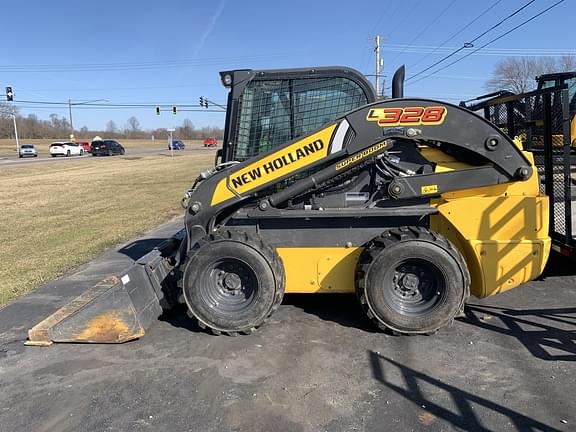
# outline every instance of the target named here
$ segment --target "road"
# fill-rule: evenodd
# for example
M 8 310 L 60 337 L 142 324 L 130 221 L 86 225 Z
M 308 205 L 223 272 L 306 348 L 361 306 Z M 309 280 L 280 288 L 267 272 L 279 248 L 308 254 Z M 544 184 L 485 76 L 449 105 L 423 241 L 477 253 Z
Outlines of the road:
M 576 430 L 574 391 L 576 384 L 576 276 L 559 274 L 573 267 L 555 260 L 547 276 L 517 289 L 489 299 L 471 301 L 464 316 L 435 336 L 392 337 L 376 331 L 363 315 L 352 296 L 288 296 L 273 318 L 254 335 L 237 337 L 213 336 L 202 331 L 181 311 L 161 317 L 140 340 L 121 345 L 55 345 L 45 348 L 23 346 L 27 329 L 98 280 L 112 272 L 119 272 L 134 259 L 179 228 L 181 222 L 177 219 L 142 238 L 112 250 L 60 280 L 50 283 L 0 311 L 0 430 L 5 431 L 283 431 L 441 431 L 464 430 L 533 431 Z
M 69 157 L 61 157 L 41 156 L 34 158 L 24 158 L 10 157 L 0 158 L 0 168 L 5 167 L 21 167 L 48 163 L 52 164 L 83 160 L 105 160 L 110 157 L 93 157 L 89 155 Z M 167 155 L 171 154 L 170 150 L 159 148 L 131 148 L 126 150 L 126 154 L 113 156 L 115 158 L 124 158 L 128 159 L 138 157 L 148 156 L 158 154 Z M 215 148 L 207 148 L 200 146 L 188 146 L 185 150 L 174 151 L 174 155 L 190 152 L 196 152 L 215 153 Z

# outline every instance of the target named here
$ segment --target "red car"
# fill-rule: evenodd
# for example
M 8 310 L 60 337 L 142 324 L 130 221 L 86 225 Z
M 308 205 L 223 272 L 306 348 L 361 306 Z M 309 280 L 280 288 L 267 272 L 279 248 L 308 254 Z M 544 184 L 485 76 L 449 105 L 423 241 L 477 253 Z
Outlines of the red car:
M 217 145 L 217 141 L 216 139 L 211 137 L 212 138 L 206 138 L 203 143 L 204 147 L 216 147 Z
M 90 152 L 91 150 L 91 144 L 88 142 L 76 142 L 84 151 L 85 152 Z

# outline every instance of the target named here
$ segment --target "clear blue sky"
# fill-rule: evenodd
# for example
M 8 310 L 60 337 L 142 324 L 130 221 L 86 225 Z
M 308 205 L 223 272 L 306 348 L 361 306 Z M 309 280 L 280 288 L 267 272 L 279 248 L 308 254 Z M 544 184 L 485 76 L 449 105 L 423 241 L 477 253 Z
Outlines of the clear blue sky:
M 198 103 L 199 95 L 224 103 L 227 94 L 219 80 L 218 71 L 239 68 L 271 68 L 340 65 L 350 66 L 366 74 L 374 74 L 373 35 L 381 34 L 385 73 L 389 78 L 397 66 L 406 63 L 408 76 L 423 69 L 445 55 L 446 47 L 459 47 L 529 1 L 528 0 L 480 1 L 457 0 L 330 1 L 293 0 L 288 2 L 215 0 L 211 1 L 120 1 L 101 0 L 96 2 L 54 0 L 54 1 L 11 2 L 4 10 L 3 27 L 6 43 L 0 59 L 0 86 L 13 85 L 17 100 L 61 102 L 106 99 L 115 104 L 132 103 L 176 105 Z M 490 46 L 487 55 L 473 55 L 438 74 L 406 87 L 406 95 L 455 101 L 481 94 L 496 61 L 512 53 L 533 53 L 537 50 L 576 51 L 571 31 L 576 11 L 576 1 L 567 0 L 554 9 Z M 109 119 L 121 126 L 134 114 L 145 129 L 180 125 L 185 118 L 191 119 L 195 126 L 223 125 L 225 114 L 201 112 L 162 113 L 158 118 L 153 107 L 142 109 L 99 109 L 77 106 L 73 110 L 75 127 L 104 128 Z M 536 0 L 532 5 L 478 41 L 474 46 L 479 46 L 553 4 L 557 0 Z M 67 106 L 20 109 L 23 116 L 32 113 L 46 119 L 52 113 L 68 117 Z M 498 3 L 481 18 L 435 53 L 429 53 L 494 3 Z

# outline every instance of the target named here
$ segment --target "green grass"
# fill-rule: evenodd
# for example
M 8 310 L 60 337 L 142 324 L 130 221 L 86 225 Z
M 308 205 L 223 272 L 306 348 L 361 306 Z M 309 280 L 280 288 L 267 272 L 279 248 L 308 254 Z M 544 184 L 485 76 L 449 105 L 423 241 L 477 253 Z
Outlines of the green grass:
M 133 159 L 109 158 L 104 165 L 100 159 L 72 161 L 64 164 L 34 164 L 24 167 L 5 167 L 0 172 L 0 288 L 0 305 L 5 305 L 14 299 L 88 261 L 107 248 L 138 235 L 181 213 L 180 198 L 200 170 L 212 164 L 214 155 L 210 155 L 179 154 L 173 158 L 157 155 Z

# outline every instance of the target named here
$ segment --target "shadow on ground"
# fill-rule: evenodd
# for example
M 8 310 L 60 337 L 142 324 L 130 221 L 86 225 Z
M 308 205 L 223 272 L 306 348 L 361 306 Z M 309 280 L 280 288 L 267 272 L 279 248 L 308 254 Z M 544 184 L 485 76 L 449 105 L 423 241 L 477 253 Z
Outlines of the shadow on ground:
M 519 431 L 554 431 L 558 430 L 511 409 L 487 399 L 445 383 L 428 375 L 410 368 L 374 351 L 368 351 L 373 377 L 389 389 L 426 410 L 420 414 L 420 421 L 425 424 L 433 421 L 435 417 L 442 419 L 462 430 L 471 431 L 487 431 L 491 430 L 482 424 L 479 411 L 483 411 L 482 416 L 488 418 L 498 417 L 502 418 L 501 424 L 511 423 Z M 432 401 L 426 394 L 437 395 L 443 392 L 448 393 L 449 397 L 444 399 L 436 397 Z M 437 402 L 438 399 L 447 402 Z M 484 412 L 490 413 L 486 416 Z
M 548 277 L 559 276 L 572 276 L 576 275 L 576 263 L 573 259 L 563 256 L 556 252 L 552 251 L 543 273 L 537 280 L 543 280 Z
M 310 295 L 300 294 L 289 294 L 285 296 L 282 304 L 291 306 L 300 309 L 309 314 L 317 316 L 322 320 L 334 322 L 345 327 L 355 328 L 369 332 L 381 332 L 368 319 L 360 307 L 354 294 L 314 294 Z
M 325 321 L 333 322 L 342 326 L 346 327 L 359 329 L 371 333 L 381 331 L 374 326 L 367 318 L 356 302 L 356 298 L 354 295 L 342 294 L 320 295 L 309 295 L 287 294 L 282 303 L 283 307 L 293 307 L 301 310 L 308 314 L 316 316 Z M 204 332 L 198 325 L 196 319 L 188 317 L 186 305 L 179 305 L 171 310 L 164 313 L 159 319 L 170 324 L 175 327 L 182 328 L 195 332 Z
M 137 240 L 126 245 L 119 249 L 118 248 L 118 252 L 129 257 L 130 258 L 135 261 L 137 260 L 165 241 L 169 239 L 169 237 L 164 238 L 149 238 Z
M 465 316 L 458 321 L 513 338 L 520 342 L 533 356 L 546 361 L 576 361 L 576 307 L 548 309 L 511 309 L 491 306 L 467 305 L 465 311 Z

